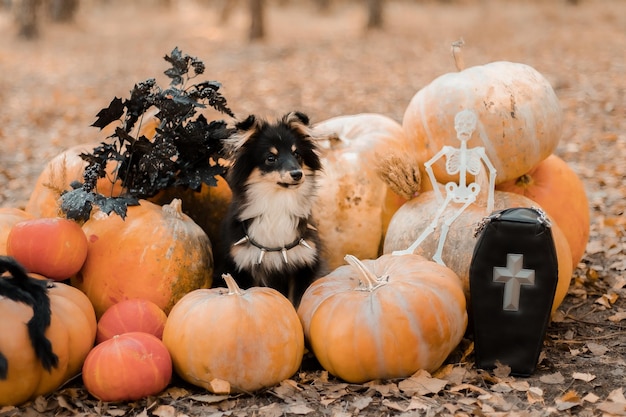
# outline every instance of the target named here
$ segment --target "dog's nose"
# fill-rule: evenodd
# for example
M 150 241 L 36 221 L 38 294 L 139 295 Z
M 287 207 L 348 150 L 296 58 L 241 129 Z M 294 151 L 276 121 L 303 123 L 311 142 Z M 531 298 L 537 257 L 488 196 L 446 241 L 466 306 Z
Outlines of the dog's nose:
M 302 179 L 303 174 L 301 170 L 293 170 L 289 172 L 291 177 L 294 181 L 298 181 Z

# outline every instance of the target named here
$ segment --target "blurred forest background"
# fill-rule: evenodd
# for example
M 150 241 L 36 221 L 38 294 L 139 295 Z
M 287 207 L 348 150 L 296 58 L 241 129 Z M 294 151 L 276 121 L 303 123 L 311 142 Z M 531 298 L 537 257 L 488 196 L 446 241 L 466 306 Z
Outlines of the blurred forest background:
M 548 78 L 560 101 L 564 116 L 563 134 L 556 152 L 581 176 L 587 190 L 591 214 L 591 234 L 586 255 L 574 273 L 571 288 L 558 317 L 549 325 L 544 356 L 538 373 L 525 380 L 527 390 L 497 391 L 501 386 L 474 371 L 471 362 L 454 363 L 464 376 L 433 397 L 433 415 L 504 415 L 507 411 L 524 415 L 626 415 L 626 336 L 626 161 L 626 0 L 97 0 L 0 0 L 0 206 L 23 208 L 46 161 L 72 145 L 100 142 L 107 133 L 90 126 L 114 97 L 127 98 L 134 84 L 151 77 L 166 86 L 164 56 L 177 47 L 207 64 L 203 80 L 217 80 L 237 119 L 252 114 L 271 118 L 295 109 L 307 113 L 314 123 L 336 116 L 370 112 L 386 115 L 400 122 L 412 96 L 436 77 L 456 70 L 450 51 L 451 44 L 462 38 L 466 67 L 502 60 L 526 63 Z M 309 408 L 323 410 L 309 415 L 329 415 L 329 409 L 336 406 L 340 415 L 391 415 L 407 402 L 397 391 L 384 393 L 366 385 L 325 407 L 318 401 L 332 397 L 332 388 L 305 374 L 297 379 Z M 97 405 L 80 390 L 65 394 L 65 403 L 50 396 L 47 403 L 16 410 L 14 415 L 39 415 L 41 410 L 65 416 L 79 409 L 92 414 Z M 249 408 L 284 401 L 263 415 L 289 415 L 287 405 L 293 398 L 281 398 L 276 389 L 263 397 L 241 397 L 215 406 L 227 411 L 243 409 L 238 415 L 252 415 Z M 157 401 L 193 408 L 188 415 L 217 413 L 187 396 L 188 402 L 164 396 Z M 460 402 L 480 391 L 463 391 L 475 384 L 488 391 L 468 406 Z M 594 374 L 590 382 L 572 378 L 575 372 Z M 541 398 L 531 398 L 528 387 L 541 389 Z M 359 409 L 363 395 L 374 398 Z M 488 414 L 479 404 L 501 413 Z M 223 119 L 222 114 L 206 116 Z

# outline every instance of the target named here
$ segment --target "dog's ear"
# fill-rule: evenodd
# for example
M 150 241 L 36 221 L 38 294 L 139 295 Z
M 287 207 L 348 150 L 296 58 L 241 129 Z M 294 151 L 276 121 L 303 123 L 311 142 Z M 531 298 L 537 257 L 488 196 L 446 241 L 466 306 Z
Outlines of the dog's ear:
M 244 120 L 236 123 L 235 126 L 236 130 L 241 131 L 245 131 L 249 130 L 257 123 L 257 119 L 254 115 L 250 115 Z
M 307 138 L 314 141 L 316 139 L 313 130 L 309 125 L 309 118 L 306 114 L 297 111 L 293 111 L 283 116 L 282 121 L 288 128 L 296 133 L 303 138 Z
M 253 115 L 249 115 L 245 120 L 235 123 L 235 128 L 232 134 L 227 138 L 223 140 L 223 148 L 225 152 L 225 157 L 230 158 L 248 141 L 250 137 L 260 130 L 260 127 L 262 122 Z
M 283 117 L 283 122 L 288 125 L 297 124 L 301 124 L 308 127 L 310 122 L 309 117 L 304 113 L 298 111 L 294 111 L 287 114 Z

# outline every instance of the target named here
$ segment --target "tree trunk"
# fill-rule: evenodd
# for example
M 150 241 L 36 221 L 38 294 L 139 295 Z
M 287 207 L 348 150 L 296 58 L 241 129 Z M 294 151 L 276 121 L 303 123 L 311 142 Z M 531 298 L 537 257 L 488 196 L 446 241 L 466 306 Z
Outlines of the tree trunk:
M 367 29 L 378 29 L 383 27 L 383 0 L 368 0 L 368 16 Z
M 37 17 L 38 13 L 39 0 L 18 0 L 13 3 L 14 10 L 14 14 L 18 27 L 18 36 L 27 39 L 33 39 L 39 37 L 39 26 Z
M 259 40 L 263 38 L 265 34 L 264 25 L 264 0 L 249 0 L 251 22 L 249 36 L 249 40 Z
M 56 22 L 69 22 L 73 20 L 79 5 L 79 0 L 49 0 L 49 13 L 52 20 Z

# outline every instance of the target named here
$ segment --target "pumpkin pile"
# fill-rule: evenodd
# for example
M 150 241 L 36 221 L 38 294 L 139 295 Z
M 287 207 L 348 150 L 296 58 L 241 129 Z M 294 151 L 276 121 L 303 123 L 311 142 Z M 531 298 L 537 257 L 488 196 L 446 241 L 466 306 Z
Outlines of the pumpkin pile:
M 86 389 L 101 401 L 129 401 L 160 393 L 170 382 L 175 371 L 182 379 L 216 393 L 251 392 L 274 385 L 298 372 L 307 346 L 325 370 L 346 381 L 360 383 L 375 379 L 407 377 L 420 370 L 436 371 L 459 344 L 467 328 L 468 277 L 477 226 L 487 215 L 485 190 L 456 218 L 459 203 L 452 201 L 443 211 L 436 192 L 461 177 L 441 160 L 426 171 L 424 165 L 446 147 L 458 147 L 454 116 L 464 110 L 472 110 L 479 122 L 466 146 L 482 149 L 495 169 L 494 209 L 535 206 L 543 209 L 551 220 L 559 267 L 558 285 L 553 312 L 565 298 L 573 270 L 581 262 L 589 235 L 589 209 L 584 187 L 572 167 L 555 154 L 562 131 L 562 117 L 558 99 L 547 80 L 532 67 L 519 63 L 495 62 L 440 76 L 416 93 L 409 103 L 401 124 L 383 115 L 368 113 L 335 117 L 315 124 L 324 166 L 315 211 L 329 273 L 310 285 L 297 309 L 284 296 L 270 288 L 240 289 L 230 275 L 224 275 L 228 288 L 211 288 L 219 225 L 232 196 L 217 164 L 204 169 L 196 166 L 176 181 L 160 172 L 148 178 L 161 180 L 134 196 L 129 188 L 141 186 L 120 177 L 120 165 L 100 161 L 108 153 L 121 158 L 121 148 L 109 142 L 72 147 L 49 162 L 37 181 L 25 210 L 0 208 L 0 257 L 0 279 L 0 405 L 16 405 L 53 391 L 82 370 Z M 149 117 L 142 129 L 133 113 L 118 98 L 99 114 L 95 126 L 103 127 L 124 114 L 124 124 L 112 134 L 147 161 L 151 152 L 166 153 L 173 150 L 163 145 L 167 126 L 183 126 Z M 411 254 L 392 254 L 408 248 L 436 217 L 441 221 L 452 219 L 442 254 L 444 266 L 432 261 L 442 230 L 435 229 Z M 213 140 L 227 133 L 223 125 L 198 117 L 190 126 L 201 132 L 212 130 Z M 192 66 L 201 73 L 199 63 L 175 49 L 169 59 L 181 61 L 176 71 Z M 139 84 L 134 91 L 156 100 L 170 100 L 148 84 Z M 231 114 L 219 95 L 213 100 L 217 110 Z M 485 179 L 478 174 L 468 179 L 485 185 Z M 211 179 L 191 186 L 196 175 Z M 90 179 L 89 187 L 82 189 L 75 182 Z M 166 155 L 160 162 L 181 161 Z M 127 170 L 140 168 L 128 162 Z M 171 73 L 176 80 L 186 74 Z M 97 170 L 100 179 L 88 176 Z M 39 311 L 49 304 L 51 312 Z M 218 152 L 213 142 L 208 150 Z
M 572 168 L 555 154 L 562 132 L 562 115 L 558 99 L 548 81 L 532 67 L 524 64 L 508 62 L 494 62 L 442 75 L 416 93 L 406 109 L 402 123 L 407 140 L 413 144 L 415 153 L 409 155 L 417 166 L 425 164 L 446 146 L 458 149 L 459 143 L 455 129 L 455 117 L 461 110 L 472 110 L 477 116 L 477 126 L 467 144 L 467 148 L 482 148 L 497 173 L 495 179 L 494 210 L 513 207 L 537 207 L 543 209 L 552 221 L 559 264 L 559 283 L 553 305 L 554 312 L 567 293 L 573 270 L 581 260 L 589 237 L 589 207 L 583 184 Z M 452 202 L 439 212 L 441 204 L 433 190 L 447 183 L 459 181 L 458 173 L 451 174 L 443 159 L 432 164 L 435 182 L 399 209 L 390 222 L 383 245 L 383 254 L 407 249 L 438 216 L 441 223 L 451 218 L 451 224 L 443 248 L 442 261 L 459 275 L 469 296 L 468 274 L 475 240 L 473 233 L 482 218 L 488 216 L 485 177 L 480 174 L 473 178 L 481 187 L 477 200 L 468 206 L 458 218 L 453 218 L 463 204 Z M 431 259 L 436 253 L 442 228 L 437 228 L 416 248 L 415 253 Z

